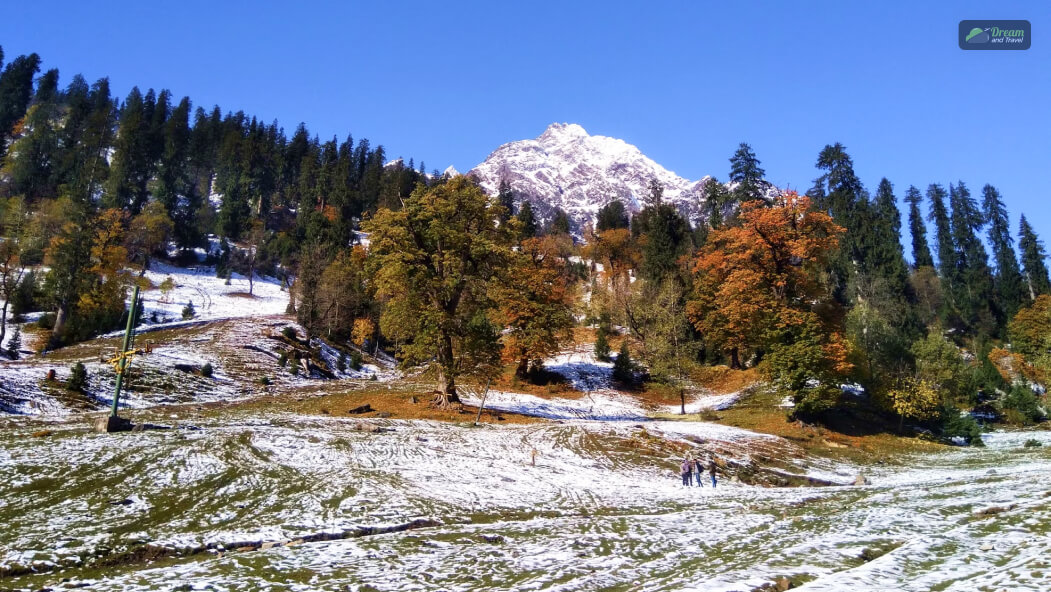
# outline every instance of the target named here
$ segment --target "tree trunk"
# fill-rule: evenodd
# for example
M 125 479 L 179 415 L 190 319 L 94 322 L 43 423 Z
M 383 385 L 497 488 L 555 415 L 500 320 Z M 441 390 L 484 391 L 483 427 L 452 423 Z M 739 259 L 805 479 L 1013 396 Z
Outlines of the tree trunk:
M 685 391 L 681 387 L 679 391 L 681 403 L 681 414 L 684 415 L 686 414 L 685 409 Z
M 520 360 L 516 369 L 516 374 L 519 378 L 528 379 L 529 360 L 528 358 L 524 358 Z
M 9 303 L 9 299 L 5 299 L 3 306 L 1 311 L 0 309 L 0 348 L 4 347 L 3 346 L 4 340 L 6 336 L 6 317 Z
M 48 348 L 51 348 L 57 344 L 57 340 L 62 333 L 65 325 L 68 319 L 69 311 L 69 304 L 60 304 L 57 310 L 54 324 Z
M 737 370 L 741 369 L 741 366 L 739 356 L 739 350 L 736 346 L 730 349 L 731 361 L 731 368 Z
M 439 338 L 437 355 L 438 367 L 438 390 L 433 402 L 436 407 L 447 408 L 452 404 L 461 402 L 456 392 L 455 371 L 455 361 L 451 337 L 446 333 Z

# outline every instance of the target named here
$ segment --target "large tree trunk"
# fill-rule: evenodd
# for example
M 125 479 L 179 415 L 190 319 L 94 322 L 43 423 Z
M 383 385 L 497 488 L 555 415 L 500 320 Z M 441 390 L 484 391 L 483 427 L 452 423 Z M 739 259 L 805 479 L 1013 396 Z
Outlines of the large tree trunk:
M 60 304 L 56 312 L 55 322 L 53 327 L 49 345 L 49 349 L 54 347 L 57 343 L 59 338 L 62 334 L 69 315 L 69 304 Z
M 741 367 L 739 355 L 739 350 L 736 346 L 730 349 L 731 361 L 731 368 L 739 370 Z
M 433 404 L 440 408 L 445 408 L 460 401 L 456 391 L 455 372 L 455 361 L 451 337 L 447 333 L 439 338 L 437 355 L 438 367 L 438 389 Z

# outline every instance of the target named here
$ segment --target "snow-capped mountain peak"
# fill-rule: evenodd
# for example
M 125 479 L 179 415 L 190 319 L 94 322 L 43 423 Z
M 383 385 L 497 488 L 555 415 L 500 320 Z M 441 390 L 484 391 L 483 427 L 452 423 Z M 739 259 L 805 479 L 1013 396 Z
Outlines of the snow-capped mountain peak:
M 580 125 L 572 123 L 553 123 L 536 139 L 515 141 L 502 145 L 483 162 L 470 171 L 488 193 L 495 194 L 501 181 L 507 179 L 516 195 L 516 208 L 522 200 L 530 201 L 541 218 L 548 219 L 556 207 L 565 211 L 578 229 L 593 221 L 598 210 L 611 201 L 619 198 L 630 212 L 636 212 L 644 207 L 651 180 L 656 178 L 664 187 L 664 201 L 673 204 L 692 220 L 696 219 L 703 196 L 702 186 L 707 177 L 697 181 L 687 180 L 666 169 L 647 157 L 636 147 L 620 139 L 590 134 Z

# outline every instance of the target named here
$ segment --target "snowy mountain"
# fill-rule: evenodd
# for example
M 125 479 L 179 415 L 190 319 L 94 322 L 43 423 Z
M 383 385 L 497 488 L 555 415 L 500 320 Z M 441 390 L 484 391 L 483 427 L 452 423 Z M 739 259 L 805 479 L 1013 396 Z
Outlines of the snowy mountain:
M 577 230 L 594 221 L 597 210 L 614 199 L 620 199 L 632 214 L 645 206 L 651 179 L 655 178 L 664 185 L 664 200 L 675 205 L 692 223 L 698 219 L 699 205 L 704 200 L 702 186 L 707 177 L 697 181 L 687 180 L 666 169 L 644 155 L 638 148 L 619 139 L 589 134 L 578 124 L 553 123 L 537 139 L 516 141 L 502 145 L 468 173 L 475 176 L 486 191 L 495 196 L 501 180 L 509 180 L 516 197 L 516 207 L 524 200 L 530 201 L 539 217 L 549 219 L 555 207 L 566 211 Z

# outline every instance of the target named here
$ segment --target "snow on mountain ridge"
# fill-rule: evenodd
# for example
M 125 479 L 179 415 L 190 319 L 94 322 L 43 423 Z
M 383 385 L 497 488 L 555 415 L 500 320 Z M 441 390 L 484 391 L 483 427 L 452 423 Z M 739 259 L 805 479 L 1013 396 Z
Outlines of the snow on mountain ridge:
M 523 200 L 530 201 L 540 218 L 549 219 L 556 207 L 565 211 L 577 229 L 593 221 L 598 209 L 615 199 L 620 199 L 631 213 L 644 207 L 650 181 L 654 177 L 664 185 L 664 200 L 674 205 L 692 221 L 697 219 L 703 196 L 703 184 L 707 177 L 697 181 L 690 181 L 675 174 L 644 155 L 637 147 L 620 139 L 590 134 L 580 125 L 571 123 L 553 123 L 536 139 L 510 142 L 499 147 L 470 172 L 487 192 L 495 194 L 501 181 L 507 179 L 516 195 L 516 207 Z

